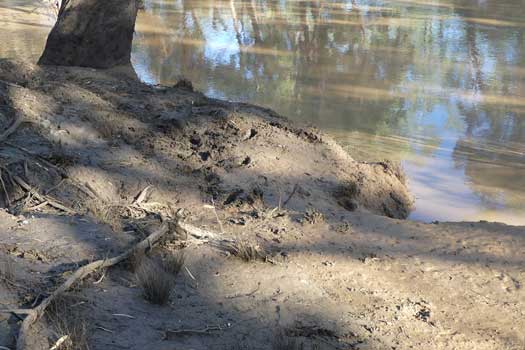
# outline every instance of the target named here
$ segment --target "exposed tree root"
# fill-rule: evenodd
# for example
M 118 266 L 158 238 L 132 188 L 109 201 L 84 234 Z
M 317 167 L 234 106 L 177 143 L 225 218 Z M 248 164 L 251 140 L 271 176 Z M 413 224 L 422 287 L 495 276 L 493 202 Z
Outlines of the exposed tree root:
M 174 230 L 185 234 L 185 240 L 189 237 L 196 240 L 213 243 L 216 246 L 224 247 L 234 242 L 234 240 L 213 232 L 196 227 L 178 220 L 165 222 L 154 232 L 145 239 L 123 253 L 110 259 L 97 260 L 78 269 L 61 285 L 48 297 L 42 301 L 39 305 L 31 309 L 16 309 L 0 310 L 0 312 L 7 312 L 21 315 L 25 314 L 27 315 L 23 322 L 19 332 L 16 350 L 26 350 L 31 349 L 30 342 L 28 336 L 32 325 L 44 315 L 46 309 L 51 303 L 56 298 L 68 290 L 77 282 L 81 280 L 91 273 L 99 269 L 111 267 L 127 259 L 138 251 L 145 252 L 167 235 L 173 232 Z M 183 330 L 181 331 L 171 331 L 172 333 L 199 332 L 198 330 Z M 200 331 L 207 332 L 218 329 L 214 327 Z
M 28 314 L 22 323 L 17 340 L 17 350 L 27 350 L 31 349 L 30 341 L 28 335 L 33 324 L 44 315 L 46 309 L 54 299 L 69 289 L 77 282 L 81 280 L 91 273 L 98 269 L 111 267 L 127 259 L 132 254 L 137 251 L 146 251 L 171 231 L 168 223 L 163 223 L 159 228 L 145 239 L 123 253 L 110 259 L 98 260 L 82 267 L 77 270 L 58 288 L 48 297 L 44 300 L 36 307 L 32 309 L 0 310 L 0 312 L 6 312 L 20 314 Z

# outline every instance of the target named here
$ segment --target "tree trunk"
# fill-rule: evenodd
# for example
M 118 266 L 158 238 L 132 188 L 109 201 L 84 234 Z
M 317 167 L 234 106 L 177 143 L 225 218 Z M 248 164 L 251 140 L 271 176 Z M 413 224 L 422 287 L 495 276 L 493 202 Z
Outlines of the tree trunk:
M 137 0 L 63 0 L 56 23 L 50 33 L 43 53 L 38 63 L 42 65 L 53 65 L 76 66 L 99 68 L 108 68 L 116 66 L 130 64 L 130 59 L 133 35 L 137 12 Z

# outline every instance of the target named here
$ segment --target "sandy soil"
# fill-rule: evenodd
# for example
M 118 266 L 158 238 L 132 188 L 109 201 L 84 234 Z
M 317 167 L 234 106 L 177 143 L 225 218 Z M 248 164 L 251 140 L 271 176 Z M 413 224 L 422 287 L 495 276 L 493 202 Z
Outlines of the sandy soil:
M 185 251 L 186 261 L 166 306 L 153 305 L 145 301 L 134 275 L 126 264 L 93 274 L 67 294 L 67 313 L 84 322 L 89 349 L 301 349 L 359 349 L 523 349 L 525 345 L 525 261 L 525 228 L 493 223 L 417 223 L 404 220 L 413 204 L 401 168 L 389 162 L 375 163 L 356 162 L 328 137 L 314 128 L 294 125 L 271 111 L 250 105 L 208 99 L 183 81 L 173 87 L 149 86 L 139 83 L 128 69 L 103 72 L 88 69 L 42 68 L 6 60 L 0 62 L 0 130 L 5 130 L 19 116 L 25 121 L 0 147 L 1 178 L 0 203 L 5 209 L 0 212 L 0 307 L 30 307 L 37 304 L 78 267 L 92 260 L 117 255 L 160 224 L 159 218 L 175 208 L 184 208 L 187 222 L 257 245 L 267 253 L 265 261 L 246 262 L 211 244 L 179 241 L 166 242 L 149 253 L 154 258 L 171 251 Z M 66 332 L 47 316 L 35 326 L 34 349 L 47 349 Z M 19 176 L 40 193 L 51 196 L 74 211 L 70 214 L 50 207 L 11 182 L 13 174 Z M 20 321 L 14 314 L 0 314 L 0 345 L 13 348 Z M 153 187 L 143 205 L 148 210 L 137 210 L 130 205 L 147 185 Z M 165 333 L 184 329 L 192 332 Z

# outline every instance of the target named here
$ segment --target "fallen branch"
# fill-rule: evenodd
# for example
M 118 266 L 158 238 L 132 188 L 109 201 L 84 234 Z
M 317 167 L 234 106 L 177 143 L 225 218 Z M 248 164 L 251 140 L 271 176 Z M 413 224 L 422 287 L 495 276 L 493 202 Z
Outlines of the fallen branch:
M 76 214 L 76 211 L 61 204 L 49 196 L 40 194 L 22 179 L 16 175 L 12 175 L 13 180 L 21 187 L 25 190 L 31 194 L 41 202 L 47 202 L 47 204 L 55 208 L 71 214 Z
M 33 324 L 44 314 L 46 309 L 52 301 L 72 287 L 77 282 L 81 280 L 93 272 L 98 269 L 111 267 L 127 259 L 137 251 L 146 251 L 163 237 L 170 232 L 169 225 L 165 222 L 154 232 L 145 239 L 123 253 L 110 259 L 104 259 L 93 262 L 82 267 L 77 270 L 58 288 L 48 297 L 42 301 L 43 302 L 33 309 L 5 310 L 0 310 L 0 312 L 14 312 L 20 314 L 25 314 L 29 315 L 24 320 L 20 329 L 16 349 L 19 350 L 25 350 L 32 349 L 28 340 L 28 334 Z
M 3 141 L 4 144 L 17 149 L 21 151 L 34 158 L 35 164 L 47 171 L 50 171 L 45 166 L 49 167 L 57 171 L 59 175 L 65 178 L 81 191 L 87 195 L 92 198 L 97 198 L 97 195 L 94 193 L 84 185 L 75 181 L 74 179 L 70 178 L 68 174 L 65 170 L 54 164 L 50 162 L 42 156 L 38 155 L 23 147 L 7 141 Z
M 176 226 L 194 238 L 202 240 L 209 239 L 218 242 L 234 242 L 234 240 L 225 238 L 220 234 L 215 233 L 183 222 L 177 221 Z
M 59 167 L 52 163 L 47 160 L 41 156 L 23 147 L 7 141 L 5 141 L 4 144 L 17 149 L 38 160 L 35 160 L 39 166 L 38 161 L 39 161 L 47 166 L 52 168 L 56 170 L 60 175 L 64 177 L 68 177 L 66 171 L 65 171 Z M 42 166 L 46 171 L 50 170 L 46 168 Z
M 25 210 L 30 211 L 34 211 L 44 207 L 48 205 L 49 203 L 48 201 L 44 201 L 37 205 L 30 207 Z

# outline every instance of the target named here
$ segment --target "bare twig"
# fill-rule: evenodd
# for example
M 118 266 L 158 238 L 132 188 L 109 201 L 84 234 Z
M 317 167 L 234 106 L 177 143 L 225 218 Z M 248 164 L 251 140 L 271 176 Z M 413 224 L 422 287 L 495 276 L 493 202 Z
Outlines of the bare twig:
M 0 183 L 2 187 L 3 192 L 4 190 L 5 197 L 7 204 L 8 208 L 10 205 L 10 198 L 7 189 L 3 180 L 1 170 L 0 171 Z
M 231 296 L 227 296 L 226 299 L 233 299 L 241 297 L 248 297 L 254 295 L 260 288 L 261 282 L 258 282 L 258 284 L 256 288 L 250 292 L 241 294 L 237 293 L 237 294 Z
M 148 191 L 153 187 L 152 185 L 148 185 L 141 191 L 132 204 L 132 205 L 136 205 L 140 206 L 140 205 L 146 198 L 148 194 Z
M 38 160 L 39 161 L 35 161 L 37 164 L 44 168 L 44 170 L 50 170 L 46 168 L 37 163 L 41 162 L 47 166 L 52 168 L 56 170 L 61 175 L 64 177 L 67 177 L 67 173 L 62 169 L 47 160 L 39 155 L 38 155 L 23 147 L 15 144 L 8 141 L 4 141 L 4 144 L 17 149 Z
M 196 280 L 196 279 L 191 272 L 185 265 L 184 267 L 185 269 L 188 274 L 192 280 Z
M 224 229 L 221 220 L 219 218 L 218 214 L 216 210 L 216 208 L 213 197 L 211 198 L 212 204 L 212 206 L 210 206 L 214 213 L 218 223 L 220 227 L 221 233 L 224 234 Z
M 97 198 L 97 195 L 93 191 L 89 189 L 84 185 L 75 181 L 74 179 L 70 178 L 65 170 L 61 168 L 50 162 L 41 156 L 32 152 L 29 150 L 23 147 L 7 141 L 3 141 L 4 144 L 17 149 L 21 151 L 34 158 L 34 163 L 48 172 L 50 170 L 44 166 L 46 166 L 51 168 L 58 172 L 63 178 L 67 178 L 72 184 L 85 194 L 92 198 Z
M 114 313 L 116 314 L 112 314 L 113 316 L 122 317 L 133 319 L 135 319 L 135 317 L 130 315 L 118 313 Z
M 199 228 L 190 224 L 184 223 L 185 222 L 176 221 L 177 228 L 178 228 L 186 232 L 194 238 L 199 239 L 209 239 L 218 242 L 234 242 L 234 240 L 225 238 L 221 235 L 204 229 Z
M 51 350 L 55 350 L 59 349 L 64 342 L 69 338 L 69 335 L 65 335 L 61 337 L 56 341 L 56 343 L 49 349 Z
M 25 210 L 30 211 L 32 211 L 37 210 L 43 207 L 44 207 L 50 203 L 47 201 L 45 201 L 37 205 L 30 207 Z
M 23 86 L 18 84 L 3 80 L 0 79 L 0 83 L 2 83 L 9 86 L 20 88 L 24 88 Z
M 49 196 L 43 195 L 40 194 L 22 179 L 16 175 L 12 175 L 13 180 L 21 187 L 43 203 L 47 201 L 49 205 L 55 208 L 63 211 L 67 213 L 74 214 L 76 213 L 76 211 L 61 204 Z
M 114 333 L 112 330 L 105 328 L 101 326 L 97 326 L 96 328 L 104 331 L 110 333 Z
M 164 334 L 163 340 L 169 340 L 174 337 L 181 335 L 190 334 L 208 334 L 215 331 L 222 331 L 223 329 L 222 327 L 217 325 L 218 326 L 206 326 L 205 328 L 201 329 L 189 329 L 169 330 L 165 331 Z
M 92 283 L 96 285 L 101 283 L 105 277 L 106 276 L 106 272 L 104 270 L 104 272 L 100 278 L 100 279 Z
M 65 179 L 66 178 L 62 178 L 59 182 L 59 183 L 44 191 L 44 195 L 47 195 L 59 187 L 64 183 Z
M 286 200 L 284 201 L 282 206 L 285 207 L 292 198 L 296 192 L 299 186 L 298 184 L 295 184 L 292 191 Z
M 24 286 L 16 283 L 10 279 L 3 276 L 0 276 L 0 279 L 4 281 L 5 283 L 9 284 L 14 287 L 20 288 L 25 290 L 30 291 L 31 289 Z
M 9 128 L 8 128 L 1 134 L 0 135 L 0 143 L 7 139 L 10 135 L 16 131 L 23 121 L 23 118 L 18 116 L 14 121 Z

